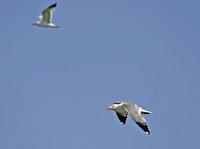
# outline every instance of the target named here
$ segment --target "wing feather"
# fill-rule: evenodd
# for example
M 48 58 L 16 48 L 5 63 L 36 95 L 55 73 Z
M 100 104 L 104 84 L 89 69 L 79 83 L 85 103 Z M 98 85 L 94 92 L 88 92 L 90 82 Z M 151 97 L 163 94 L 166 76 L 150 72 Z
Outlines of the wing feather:
M 49 23 L 47 24 L 51 23 L 52 19 L 53 11 L 54 8 L 56 7 L 57 3 L 55 3 L 51 5 L 42 11 L 42 17 L 43 15 L 42 20 L 43 23 Z
M 141 108 L 136 105 L 130 104 L 125 106 L 127 107 L 126 108 L 130 117 L 136 122 L 136 124 L 148 134 L 150 134 L 149 128 L 148 127 L 147 122 L 141 114 L 139 108 Z
M 116 111 L 117 116 L 121 123 L 122 121 L 123 125 L 126 123 L 127 115 L 123 116 L 119 113 L 117 112 Z

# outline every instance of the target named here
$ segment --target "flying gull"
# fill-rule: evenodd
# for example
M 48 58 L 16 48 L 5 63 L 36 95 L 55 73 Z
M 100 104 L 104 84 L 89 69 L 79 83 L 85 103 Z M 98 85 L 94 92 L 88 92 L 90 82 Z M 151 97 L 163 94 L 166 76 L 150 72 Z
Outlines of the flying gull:
M 116 112 L 118 119 L 119 117 L 120 123 L 121 121 L 124 125 L 126 123 L 127 115 L 129 115 L 136 123 L 145 133 L 150 134 L 150 133 L 147 122 L 142 115 L 143 114 L 151 114 L 152 112 L 145 110 L 135 104 L 130 103 L 126 102 L 122 102 L 118 101 L 120 102 L 115 102 L 109 106 L 108 105 L 107 110 L 112 110 Z
M 52 21 L 53 11 L 57 4 L 58 3 L 55 3 L 51 5 L 42 11 L 42 15 L 38 16 L 38 20 L 37 22 L 32 25 L 35 25 L 40 27 L 53 28 L 58 28 L 59 26 L 52 23 Z

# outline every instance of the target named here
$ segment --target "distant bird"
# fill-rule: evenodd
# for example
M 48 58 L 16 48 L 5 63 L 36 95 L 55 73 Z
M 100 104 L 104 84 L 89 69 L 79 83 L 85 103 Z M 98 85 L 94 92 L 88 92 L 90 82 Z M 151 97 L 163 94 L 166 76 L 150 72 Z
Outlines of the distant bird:
M 58 28 L 59 26 L 52 23 L 52 21 L 53 11 L 57 4 L 58 3 L 55 3 L 51 5 L 42 11 L 42 15 L 38 16 L 38 21 L 35 23 L 32 24 L 40 27 L 53 28 Z
M 124 125 L 126 123 L 127 115 L 129 115 L 136 123 L 145 133 L 150 134 L 150 133 L 147 122 L 142 115 L 143 114 L 151 114 L 152 112 L 145 110 L 135 104 L 130 103 L 126 102 L 122 102 L 118 101 L 120 102 L 115 102 L 109 106 L 108 105 L 107 110 L 112 110 L 116 112 L 118 119 L 119 117 L 120 123 L 121 121 Z

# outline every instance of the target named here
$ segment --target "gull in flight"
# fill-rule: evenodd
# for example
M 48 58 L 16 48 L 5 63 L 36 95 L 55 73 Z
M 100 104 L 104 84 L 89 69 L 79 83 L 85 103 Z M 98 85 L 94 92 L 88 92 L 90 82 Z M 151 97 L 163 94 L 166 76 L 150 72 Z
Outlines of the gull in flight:
M 35 23 L 32 24 L 40 27 L 54 28 L 58 28 L 59 26 L 52 23 L 52 21 L 53 11 L 57 4 L 58 3 L 55 3 L 51 5 L 42 11 L 42 15 L 38 16 L 38 21 Z
M 150 134 L 150 133 L 147 122 L 142 115 L 143 114 L 151 114 L 152 112 L 145 110 L 135 104 L 130 103 L 126 102 L 122 102 L 118 101 L 120 102 L 115 102 L 107 107 L 107 110 L 112 110 L 116 112 L 118 119 L 119 117 L 120 123 L 121 121 L 124 125 L 126 123 L 127 115 L 129 115 L 135 122 L 146 134 Z

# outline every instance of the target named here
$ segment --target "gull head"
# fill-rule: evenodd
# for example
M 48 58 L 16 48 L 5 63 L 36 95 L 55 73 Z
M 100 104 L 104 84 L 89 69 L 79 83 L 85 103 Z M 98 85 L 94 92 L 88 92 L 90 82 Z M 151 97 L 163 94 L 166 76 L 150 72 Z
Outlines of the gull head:
M 114 110 L 118 107 L 123 105 L 123 103 L 121 102 L 114 102 L 114 103 L 108 106 L 107 109 L 108 110 Z

